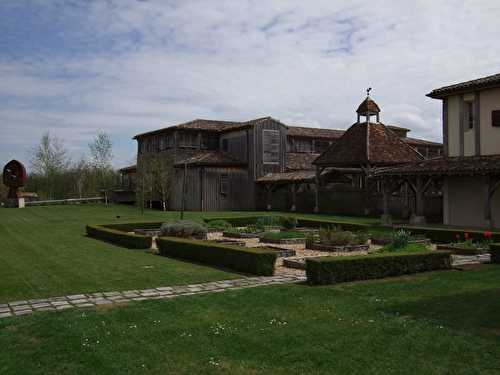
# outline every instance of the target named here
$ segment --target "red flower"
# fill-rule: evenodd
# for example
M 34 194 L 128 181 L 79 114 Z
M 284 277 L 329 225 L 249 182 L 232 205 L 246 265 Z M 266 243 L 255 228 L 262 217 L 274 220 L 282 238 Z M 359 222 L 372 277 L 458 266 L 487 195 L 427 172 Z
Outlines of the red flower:
M 466 241 L 469 239 L 469 235 L 466 231 L 466 233 L 464 233 L 464 237 Z
M 458 234 L 457 233 L 455 237 L 457 241 L 460 241 L 460 235 Z
M 492 236 L 492 232 L 490 231 L 485 231 L 483 235 L 484 235 L 485 238 L 491 238 Z

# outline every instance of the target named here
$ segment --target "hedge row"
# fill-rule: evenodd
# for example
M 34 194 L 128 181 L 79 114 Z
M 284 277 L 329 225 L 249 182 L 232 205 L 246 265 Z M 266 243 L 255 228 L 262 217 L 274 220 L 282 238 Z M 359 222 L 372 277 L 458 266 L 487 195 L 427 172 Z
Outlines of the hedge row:
M 99 225 L 86 225 L 86 232 L 88 236 L 94 238 L 106 241 L 125 247 L 135 249 L 147 249 L 151 248 L 152 244 L 152 237 L 142 235 L 132 234 L 126 233 L 122 231 Z
M 308 282 L 313 285 L 330 284 L 341 282 L 383 278 L 388 277 L 427 271 L 436 270 L 447 269 L 451 268 L 451 253 L 447 251 L 429 251 L 429 252 L 398 254 L 391 254 L 364 256 L 342 257 L 326 257 L 310 258 L 306 260 L 306 272 Z
M 445 243 L 456 242 L 456 238 L 457 234 L 460 235 L 461 239 L 464 239 L 464 234 L 468 233 L 469 237 L 477 241 L 484 239 L 484 231 L 478 230 L 477 229 L 471 230 L 440 228 L 414 227 L 407 226 L 394 228 L 397 229 L 404 229 L 409 231 L 413 234 L 421 234 L 428 238 L 433 242 L 438 242 Z M 492 239 L 496 242 L 500 242 L 500 232 L 492 232 Z
M 498 243 L 490 245 L 490 251 L 489 251 L 491 255 L 491 263 L 495 263 L 500 264 L 500 243 Z
M 160 255 L 177 257 L 221 267 L 229 268 L 233 270 L 251 274 L 266 276 L 270 276 L 274 274 L 276 260 L 277 256 L 276 252 L 268 250 L 253 248 L 247 248 L 236 246 L 224 245 L 213 242 L 193 240 L 173 237 L 161 237 L 156 240 Z
M 303 218 L 297 218 L 298 222 L 298 226 L 303 227 L 312 227 L 316 228 L 321 227 L 333 226 L 333 225 L 341 227 L 341 229 L 351 231 L 367 230 L 372 225 L 357 223 L 352 223 L 339 221 L 315 219 Z M 237 227 L 240 226 L 252 225 L 256 224 L 257 220 L 264 216 L 242 216 L 238 217 L 220 217 L 204 218 L 204 221 L 207 222 L 214 220 L 224 220 L 228 222 Z M 285 215 L 274 215 L 280 217 Z
M 131 232 L 135 230 L 136 229 L 155 229 L 161 227 L 161 226 L 164 222 L 165 221 L 161 222 L 132 222 L 126 223 L 108 224 L 102 225 L 102 226 L 107 228 L 124 232 Z

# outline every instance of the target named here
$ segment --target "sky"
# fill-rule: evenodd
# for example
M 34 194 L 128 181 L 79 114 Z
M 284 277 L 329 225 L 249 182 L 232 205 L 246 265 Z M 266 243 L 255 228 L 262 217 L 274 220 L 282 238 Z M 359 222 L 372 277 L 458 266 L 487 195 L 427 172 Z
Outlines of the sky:
M 114 145 L 114 166 L 120 167 L 134 163 L 137 143 L 131 138 L 139 133 L 199 118 L 243 121 L 269 115 L 289 125 L 346 129 L 355 122 L 355 109 L 364 98 L 367 87 L 372 87 L 371 97 L 381 106 L 381 122 L 411 128 L 410 136 L 441 141 L 441 102 L 424 96 L 434 88 L 500 72 L 500 25 L 500 2 L 496 0 L 401 0 L 397 1 L 245 0 L 211 1 L 95 0 L 0 0 L 0 165 L 14 158 L 29 164 L 30 152 L 46 131 L 63 141 L 74 161 L 88 153 L 88 144 L 100 130 L 110 135 Z

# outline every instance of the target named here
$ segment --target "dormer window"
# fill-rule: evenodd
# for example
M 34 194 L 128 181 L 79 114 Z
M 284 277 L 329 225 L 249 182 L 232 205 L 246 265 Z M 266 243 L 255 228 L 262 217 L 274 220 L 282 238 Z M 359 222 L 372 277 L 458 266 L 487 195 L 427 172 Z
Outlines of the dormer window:
M 474 127 L 475 118 L 474 107 L 474 101 L 465 101 L 464 104 L 464 123 L 466 127 L 466 129 L 473 129 Z

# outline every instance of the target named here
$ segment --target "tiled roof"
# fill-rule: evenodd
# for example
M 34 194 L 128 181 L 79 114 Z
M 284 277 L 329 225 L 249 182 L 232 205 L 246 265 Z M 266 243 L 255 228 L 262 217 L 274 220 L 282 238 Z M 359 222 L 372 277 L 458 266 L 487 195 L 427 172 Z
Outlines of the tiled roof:
M 171 131 L 179 129 L 188 130 L 212 132 L 217 133 L 221 133 L 227 131 L 243 128 L 262 121 L 271 119 L 271 117 L 264 117 L 248 121 L 243 122 L 231 121 L 225 121 L 202 119 L 198 119 L 177 125 L 171 126 L 148 132 L 139 134 L 133 138 L 136 139 L 148 135 L 152 135 Z
M 301 170 L 314 170 L 313 162 L 320 154 L 306 153 L 286 153 L 286 168 L 288 171 Z
M 495 87 L 500 87 L 500 74 L 493 75 L 481 78 L 450 85 L 435 89 L 426 96 L 433 98 L 442 98 L 453 94 L 471 91 L 478 89 L 490 88 Z
M 245 166 L 246 163 L 236 159 L 225 153 L 218 151 L 202 151 L 193 156 L 175 163 L 175 167 L 180 167 L 186 164 L 189 166 L 235 166 Z
M 402 138 L 403 141 L 412 146 L 417 146 L 421 145 L 422 146 L 441 147 L 443 146 L 442 143 L 435 142 L 419 139 L 408 137 L 404 138 Z
M 293 172 L 273 173 L 269 173 L 264 176 L 257 179 L 256 182 L 259 183 L 278 183 L 299 182 L 303 182 L 314 181 L 315 177 L 315 171 L 295 171 Z
M 352 125 L 339 140 L 338 140 L 314 161 L 314 164 L 326 166 L 356 166 L 361 164 L 380 165 L 388 165 L 421 160 L 422 156 L 400 138 L 392 131 L 388 129 L 381 123 L 367 123 L 365 122 Z
M 369 97 L 367 97 L 359 106 L 356 112 L 362 115 L 368 113 L 379 113 L 380 109 L 376 102 L 374 101 Z
M 388 175 L 393 176 L 416 175 L 487 175 L 491 174 L 500 175 L 500 155 L 493 155 L 491 156 L 469 157 L 450 157 L 446 158 L 442 157 L 409 164 L 403 166 L 382 168 L 376 172 L 376 175 Z
M 317 128 L 306 127 L 294 126 L 288 126 L 288 136 L 297 137 L 323 138 L 328 139 L 335 139 L 339 138 L 344 134 L 344 130 L 333 129 Z
M 134 166 L 130 166 L 119 169 L 120 172 L 136 172 L 137 168 L 136 165 L 132 165 Z

